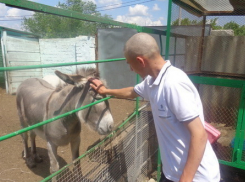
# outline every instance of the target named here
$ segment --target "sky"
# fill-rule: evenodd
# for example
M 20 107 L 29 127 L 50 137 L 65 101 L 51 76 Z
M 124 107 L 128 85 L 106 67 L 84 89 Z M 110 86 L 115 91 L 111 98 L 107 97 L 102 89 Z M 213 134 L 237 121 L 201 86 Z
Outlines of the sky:
M 167 24 L 167 18 L 168 0 L 83 0 L 86 1 L 91 1 L 96 4 L 98 10 L 102 15 L 106 14 L 111 16 L 114 20 L 127 23 L 133 23 L 142 26 L 159 26 Z M 21 22 L 24 16 L 29 17 L 35 12 L 8 7 L 4 4 L 0 3 L 0 26 L 21 30 Z M 66 0 L 32 0 L 32 1 L 43 4 L 51 6 L 56 6 L 60 2 L 66 2 Z

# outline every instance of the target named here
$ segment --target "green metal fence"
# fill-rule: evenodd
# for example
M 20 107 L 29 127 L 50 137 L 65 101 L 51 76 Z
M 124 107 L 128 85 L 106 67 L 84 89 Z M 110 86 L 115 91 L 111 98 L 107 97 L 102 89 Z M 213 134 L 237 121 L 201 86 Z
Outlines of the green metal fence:
M 0 0 L 0 2 L 13 7 L 51 14 L 81 20 L 104 23 L 116 26 L 131 28 L 135 29 L 139 32 L 151 33 L 166 36 L 166 42 L 165 59 L 171 59 L 172 57 L 168 55 L 174 55 L 174 58 L 178 57 L 176 50 L 172 49 L 179 41 L 184 42 L 182 49 L 186 50 L 183 57 L 179 58 L 176 66 L 181 68 L 190 74 L 195 74 L 198 76 L 189 76 L 196 85 L 203 101 L 204 111 L 206 120 L 222 131 L 221 137 L 213 147 L 219 159 L 220 163 L 244 169 L 245 163 L 244 134 L 245 130 L 245 88 L 244 73 L 239 73 L 239 74 L 224 72 L 220 73 L 218 68 L 208 72 L 208 68 L 216 67 L 217 65 L 202 63 L 202 62 L 209 53 L 210 51 L 205 52 L 210 44 L 209 36 L 205 37 L 206 14 L 202 14 L 200 10 L 188 6 L 181 1 L 174 0 L 172 5 L 172 0 L 169 0 L 168 19 L 168 24 L 167 31 L 162 31 L 114 21 L 83 14 L 60 9 L 28 1 L 20 0 Z M 194 36 L 184 34 L 182 30 L 171 32 L 171 26 L 176 19 L 180 18 L 181 14 L 181 19 L 188 18 L 193 22 L 197 22 L 201 21 L 199 35 Z M 12 68 L 0 68 L 0 71 L 5 71 L 21 69 L 32 69 L 37 66 L 32 67 Z M 46 67 L 58 66 L 65 66 L 70 63 L 60 65 L 42 65 Z M 180 9 L 176 4 L 183 6 L 184 10 L 180 13 Z M 185 29 L 188 32 L 191 26 L 186 26 Z M 175 41 L 170 41 L 170 37 L 176 38 Z M 221 40 L 230 39 L 232 38 L 225 37 Z M 211 53 L 219 53 L 218 49 Z M 225 138 L 225 134 L 229 133 L 229 137 Z M 214 14 L 209 14 L 209 16 L 214 16 Z M 221 65 L 226 65 L 223 61 Z M 190 47 L 189 45 L 192 45 L 196 47 Z M 106 62 L 114 61 L 114 60 L 109 60 Z M 241 13 L 236 14 L 241 16 Z M 94 61 L 97 63 L 101 61 Z M 193 63 L 196 65 L 193 67 Z M 198 13 L 199 17 L 196 16 Z
M 37 12 L 42 12 L 71 18 L 76 19 L 95 22 L 99 22 L 121 27 L 134 28 L 139 32 L 154 33 L 161 35 L 166 35 L 166 32 L 147 28 L 148 27 L 142 27 L 135 25 L 127 24 L 101 18 L 97 18 L 89 15 L 85 15 L 77 12 L 72 12 L 65 10 L 44 5 L 28 1 L 5 1 L 1 1 L 7 5 L 23 9 L 33 10 Z M 0 70 L 1 72 L 6 71 L 12 71 L 29 69 L 42 68 L 52 67 L 74 65 L 107 62 L 124 60 L 124 58 L 119 58 L 121 59 L 102 60 L 81 62 L 71 63 L 53 64 L 43 65 L 21 66 L 13 67 L 1 67 Z M 90 105 L 64 114 L 35 125 L 1 137 L 0 140 L 4 140 L 22 133 L 53 121 L 61 117 L 64 117 L 72 113 L 90 106 Z M 150 147 L 152 152 L 150 153 L 142 159 L 140 159 L 142 164 L 142 160 L 150 160 L 146 158 L 149 154 L 151 160 L 152 157 L 153 161 L 157 162 L 156 155 L 157 148 L 155 132 L 152 131 L 151 141 L 154 141 L 154 146 Z M 71 164 L 66 166 L 56 173 L 43 180 L 45 181 L 49 180 L 53 177 L 59 177 L 62 172 L 61 179 L 67 180 L 62 176 L 67 176 L 67 170 Z M 138 152 L 142 152 L 142 149 L 140 148 L 134 151 L 133 147 L 134 143 L 132 143 L 130 148 L 132 149 L 129 153 L 133 152 L 137 154 L 130 157 L 129 156 L 130 160 L 135 157 L 136 157 Z M 142 168 L 146 165 L 146 170 L 141 171 L 144 172 L 150 171 L 147 168 L 150 166 L 152 172 L 157 169 L 153 167 L 158 165 L 151 165 L 147 164 L 146 162 Z M 137 118 L 141 115 L 138 112 L 139 103 L 139 99 L 137 99 L 136 104 L 136 118 Z M 139 131 L 143 132 L 138 128 L 137 124 L 133 123 L 136 127 L 136 131 L 131 132 L 131 135 L 133 136 Z M 82 155 L 78 160 L 94 152 L 96 150 L 94 149 L 93 150 L 89 150 L 86 154 Z M 100 151 L 102 147 L 103 149 L 104 141 L 103 144 L 100 144 L 100 147 L 96 146 L 94 148 L 99 148 Z M 112 135 L 107 136 L 105 140 L 112 139 L 113 133 Z M 121 125 L 117 130 L 112 133 L 118 132 L 120 128 L 121 131 Z M 144 143 L 143 146 L 147 147 L 145 150 L 149 150 L 147 146 Z M 126 155 L 120 152 L 116 155 Z M 134 161 L 138 164 L 140 164 L 138 160 Z M 93 174 L 92 178 L 96 177 L 96 174 Z M 148 114 L 142 118 L 149 117 Z M 148 122 L 152 122 L 152 119 L 146 121 Z M 134 176 L 136 181 L 138 176 Z M 138 141 L 137 136 L 134 140 Z M 137 76 L 137 80 L 139 81 L 139 76 Z M 92 174 L 93 169 L 92 168 L 90 172 Z M 118 146 L 122 145 L 119 142 Z M 103 169 L 102 172 L 100 171 L 103 175 Z M 142 180 L 143 178 L 137 179 Z M 136 121 L 138 119 L 133 119 Z M 123 126 L 126 124 L 124 122 Z M 149 123 L 144 123 L 149 125 Z M 145 126 L 143 126 L 144 131 Z M 152 160 L 147 162 L 152 162 Z M 101 156 L 102 158 L 105 156 Z M 114 161 L 118 159 L 114 159 Z M 159 179 L 159 175 L 157 178 Z M 119 175 L 123 176 L 122 174 Z M 142 139 L 142 133 L 141 136 Z M 159 170 L 160 173 L 160 167 Z

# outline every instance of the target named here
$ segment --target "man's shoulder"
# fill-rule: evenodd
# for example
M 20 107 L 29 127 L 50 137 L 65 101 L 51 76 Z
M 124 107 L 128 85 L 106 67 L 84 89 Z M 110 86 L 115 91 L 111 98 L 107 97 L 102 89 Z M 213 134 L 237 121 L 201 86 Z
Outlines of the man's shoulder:
M 182 70 L 176 67 L 172 66 L 171 65 L 171 69 L 169 69 L 169 71 L 166 76 L 165 81 L 165 86 L 172 86 L 181 84 L 182 85 L 189 85 L 191 83 L 189 78 L 187 74 Z

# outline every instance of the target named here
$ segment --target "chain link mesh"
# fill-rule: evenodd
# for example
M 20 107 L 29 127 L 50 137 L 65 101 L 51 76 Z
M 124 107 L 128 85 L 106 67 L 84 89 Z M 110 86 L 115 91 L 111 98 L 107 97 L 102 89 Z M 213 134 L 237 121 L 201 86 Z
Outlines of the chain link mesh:
M 231 161 L 232 157 L 232 148 L 231 144 L 234 137 L 235 137 L 235 133 L 237 122 L 239 108 L 239 104 L 241 93 L 241 89 L 239 88 L 225 87 L 209 85 L 199 85 L 199 92 L 202 100 L 204 112 L 205 120 L 208 122 L 221 132 L 221 136 L 218 140 L 213 146 L 217 156 L 220 160 Z
M 115 134 L 86 155 L 81 159 L 68 166 L 52 179 L 49 181 L 67 182 L 76 181 L 85 182 L 115 182 L 113 181 L 122 182 L 147 182 L 154 174 L 157 168 L 157 155 L 158 145 L 156 136 L 154 123 L 150 107 L 147 106 L 140 111 L 138 116 L 134 117 L 121 128 L 117 130 Z
M 182 59 L 178 61 L 171 61 L 175 66 L 180 68 L 190 75 L 217 78 L 223 78 L 231 80 L 245 80 L 245 63 L 244 59 L 245 55 L 245 25 L 244 21 L 245 9 L 245 2 L 236 0 L 225 0 L 221 1 L 205 0 L 195 0 L 191 1 L 177 0 L 173 0 L 171 16 L 171 33 L 176 33 L 171 36 L 177 41 L 170 41 L 170 56 L 172 53 L 172 60 L 175 60 L 179 51 L 183 53 Z M 219 159 L 224 161 L 233 162 L 234 158 L 240 156 L 233 156 L 234 141 L 244 142 L 242 138 L 235 138 L 236 130 L 240 130 L 237 126 L 239 110 L 245 108 L 239 108 L 242 101 L 242 88 L 237 88 L 208 85 L 201 84 L 196 86 L 200 93 L 203 104 L 205 120 L 210 123 L 221 132 L 221 136 L 217 142 L 213 146 L 213 147 Z M 241 160 L 245 161 L 245 147 L 244 143 L 241 149 L 242 156 Z

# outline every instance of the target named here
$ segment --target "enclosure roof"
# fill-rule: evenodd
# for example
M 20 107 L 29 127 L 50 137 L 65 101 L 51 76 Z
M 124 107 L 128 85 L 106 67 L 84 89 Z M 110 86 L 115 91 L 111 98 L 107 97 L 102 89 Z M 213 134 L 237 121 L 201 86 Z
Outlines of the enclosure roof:
M 245 15 L 245 1 L 243 0 L 172 0 L 173 2 L 174 3 L 178 5 L 187 11 L 197 16 L 218 16 L 223 15 L 221 16 L 228 15 Z
M 10 32 L 12 32 L 18 34 L 22 34 L 28 36 L 41 37 L 39 35 L 32 33 L 24 31 L 13 29 L 1 26 L 0 27 L 0 34 L 2 30 L 3 32 L 4 30 Z

